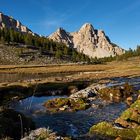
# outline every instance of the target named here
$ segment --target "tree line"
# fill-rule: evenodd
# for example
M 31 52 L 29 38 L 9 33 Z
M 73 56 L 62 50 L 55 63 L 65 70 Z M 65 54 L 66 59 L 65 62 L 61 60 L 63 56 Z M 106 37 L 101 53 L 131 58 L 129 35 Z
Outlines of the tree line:
M 132 50 L 130 47 L 128 51 L 127 49 L 124 54 L 120 55 L 117 55 L 113 57 L 111 56 L 109 57 L 99 58 L 98 61 L 102 62 L 102 63 L 114 61 L 120 61 L 127 60 L 132 57 L 135 57 L 140 56 L 140 45 L 137 45 L 136 49 Z
M 41 54 L 44 55 L 49 55 L 55 57 L 59 59 L 64 59 L 69 60 L 75 62 L 81 62 L 79 61 L 86 62 L 90 62 L 90 58 L 87 56 L 81 53 L 78 53 L 75 49 L 67 47 L 65 44 L 56 42 L 45 37 L 36 35 L 34 36 L 31 34 L 27 34 L 15 31 L 14 29 L 10 29 L 4 28 L 0 30 L 0 40 L 1 42 L 10 44 L 17 43 L 32 46 L 32 48 L 34 48 L 38 49 Z

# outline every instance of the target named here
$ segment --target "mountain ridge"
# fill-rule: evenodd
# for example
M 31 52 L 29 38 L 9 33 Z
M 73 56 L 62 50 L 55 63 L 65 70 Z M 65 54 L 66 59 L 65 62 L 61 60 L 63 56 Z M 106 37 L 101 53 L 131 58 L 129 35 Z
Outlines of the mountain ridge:
M 69 47 L 75 48 L 78 52 L 81 52 L 88 56 L 92 58 L 97 57 L 97 58 L 113 56 L 120 55 L 124 53 L 124 49 L 121 48 L 116 45 L 116 46 L 113 45 L 109 38 L 109 37 L 106 36 L 103 30 L 100 30 L 94 29 L 93 25 L 89 23 L 85 23 L 79 30 L 80 31 L 73 32 L 71 33 L 66 31 L 62 28 L 59 28 L 56 32 L 52 33 L 48 38 L 49 38 L 55 41 L 59 42 L 64 43 Z M 59 30 L 61 29 L 61 31 Z
M 0 13 L 0 29 L 6 28 L 10 29 L 14 29 L 16 31 L 23 33 L 28 33 L 33 35 L 37 35 L 31 31 L 27 26 L 23 25 L 20 21 L 15 19 L 11 16 L 6 15 L 1 12 Z
M 75 49 L 76 51 L 84 54 L 91 58 L 96 58 L 94 57 L 100 58 L 112 56 L 120 55 L 124 53 L 125 52 L 124 49 L 121 48 L 116 45 L 115 45 L 110 41 L 109 37 L 106 36 L 103 30 L 100 30 L 94 29 L 93 25 L 89 23 L 85 23 L 78 31 L 74 32 L 68 32 L 64 29 L 62 28 L 58 28 L 56 32 L 53 33 L 47 37 L 46 38 L 50 39 L 56 42 L 63 43 L 68 47 L 71 48 Z M 14 29 L 14 30 L 19 32 L 24 33 L 30 34 L 34 36 L 37 35 L 37 34 L 33 32 L 26 26 L 25 26 L 19 21 L 15 19 L 0 12 L 0 29 L 6 28 L 10 29 Z

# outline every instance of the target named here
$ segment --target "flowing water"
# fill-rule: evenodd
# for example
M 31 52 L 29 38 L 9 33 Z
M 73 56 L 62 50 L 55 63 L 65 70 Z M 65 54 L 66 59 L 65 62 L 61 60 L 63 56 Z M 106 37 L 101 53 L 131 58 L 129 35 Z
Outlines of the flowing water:
M 21 112 L 27 116 L 31 117 L 34 121 L 36 123 L 36 127 L 48 127 L 54 131 L 57 132 L 62 135 L 75 136 L 76 136 L 87 133 L 89 129 L 92 125 L 97 123 L 101 121 L 112 121 L 118 117 L 126 108 L 127 107 L 125 103 L 121 102 L 119 103 L 115 103 L 109 104 L 106 102 L 100 99 L 96 99 L 94 102 L 95 106 L 97 105 L 99 107 L 92 107 L 84 111 L 59 113 L 51 114 L 48 112 L 46 112 L 46 108 L 43 105 L 43 103 L 50 99 L 62 97 L 67 97 L 65 96 L 52 96 L 40 97 L 36 97 L 32 96 L 32 97 L 27 98 L 17 102 L 15 102 L 11 104 L 11 108 L 15 109 L 17 111 Z
M 123 111 L 128 107 L 124 102 L 114 103 L 109 103 L 97 97 L 93 102 L 94 106 L 88 109 L 83 111 L 73 112 L 68 112 L 58 113 L 52 114 L 46 111 L 46 109 L 43 105 L 47 100 L 62 97 L 68 97 L 66 96 L 49 96 L 35 97 L 34 96 L 18 101 L 17 101 L 11 104 L 11 108 L 15 109 L 17 111 L 21 112 L 27 116 L 31 117 L 36 124 L 36 127 L 48 127 L 54 131 L 61 135 L 67 136 L 71 136 L 75 137 L 80 135 L 85 134 L 89 131 L 89 129 L 93 124 L 97 124 L 98 122 L 107 121 L 111 122 L 113 121 L 120 116 Z M 122 84 L 128 81 L 131 85 L 132 83 L 136 89 L 140 89 L 140 78 L 130 78 L 132 79 L 125 78 L 121 79 L 119 78 L 115 78 L 113 82 L 106 85 L 110 86 Z

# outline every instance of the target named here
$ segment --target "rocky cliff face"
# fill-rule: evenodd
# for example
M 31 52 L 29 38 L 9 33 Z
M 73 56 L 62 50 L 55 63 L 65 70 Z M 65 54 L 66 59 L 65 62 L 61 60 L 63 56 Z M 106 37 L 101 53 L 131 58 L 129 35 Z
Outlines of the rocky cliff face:
M 73 46 L 73 43 L 71 34 L 67 32 L 62 28 L 59 28 L 56 32 L 49 36 L 49 38 L 57 42 L 61 42 L 66 44 L 66 45 L 70 47 L 71 46 Z
M 71 33 L 67 32 L 63 29 L 61 28 L 56 31 L 56 32 L 49 36 L 49 38 L 54 40 L 55 41 L 64 43 L 69 47 L 75 48 L 77 51 L 85 54 L 92 58 L 97 57 L 99 58 L 104 57 L 111 56 L 120 55 L 124 53 L 124 50 L 116 45 L 112 44 L 108 37 L 105 34 L 102 30 L 98 30 L 94 29 L 94 28 L 91 24 L 87 23 L 83 25 L 79 31 Z
M 0 12 L 0 27 L 1 29 L 6 27 L 7 28 L 11 28 L 15 30 L 16 31 L 18 31 L 24 33 L 28 33 L 34 35 L 34 33 L 29 29 L 25 26 L 20 23 L 22 22 L 20 22 L 17 20 L 16 20 L 9 16 L 5 15 L 4 14 Z

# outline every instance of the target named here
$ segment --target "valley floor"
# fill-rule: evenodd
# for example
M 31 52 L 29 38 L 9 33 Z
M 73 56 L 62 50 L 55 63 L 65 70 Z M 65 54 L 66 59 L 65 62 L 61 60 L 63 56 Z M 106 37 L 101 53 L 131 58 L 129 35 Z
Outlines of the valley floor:
M 93 98 L 88 109 L 82 112 L 65 114 L 61 113 L 62 110 L 63 112 L 67 106 L 71 112 L 72 109 L 79 110 L 85 108 L 89 104 L 90 98 L 87 96 L 91 96 L 89 90 L 94 87 L 96 92 L 96 88 L 94 85 L 98 86 L 115 84 L 120 85 L 127 82 L 136 87 L 140 87 L 140 58 L 136 57 L 126 61 L 118 62 L 113 62 L 101 65 L 72 64 L 62 64 L 57 65 L 53 64 L 45 65 L 0 65 L 0 112 L 1 116 L 0 117 L 1 125 L 4 126 L 2 130 L 0 130 L 0 138 L 3 133 L 7 136 L 11 136 L 18 140 L 20 136 L 22 136 L 21 132 L 19 132 L 17 137 L 17 133 L 13 136 L 12 128 L 8 130 L 12 133 L 7 133 L 7 127 L 3 122 L 10 119 L 10 121 L 13 116 L 12 126 L 14 129 L 14 125 L 16 122 L 20 128 L 19 116 L 23 116 L 24 120 L 23 124 L 26 124 L 29 128 L 34 129 L 35 127 L 33 122 L 37 122 L 45 124 L 52 127 L 51 129 L 55 131 L 59 130 L 63 131 L 66 127 L 68 129 L 67 133 L 71 136 L 74 136 L 75 126 L 80 130 L 78 136 L 81 134 L 86 134 L 90 127 L 101 121 L 105 120 L 111 122 L 118 118 L 122 112 L 127 108 L 125 101 L 128 98 L 124 96 L 124 101 L 117 103 L 107 102 L 103 99 L 99 99 L 100 95 L 92 93 Z M 76 109 L 69 106 L 67 104 L 59 107 L 54 109 L 56 109 L 60 111 L 60 113 L 53 115 L 47 112 L 39 112 L 43 109 L 42 102 L 52 99 L 56 94 L 55 98 L 59 97 L 65 97 L 69 104 L 75 104 L 74 96 L 69 95 L 75 95 L 75 96 L 79 95 L 78 91 L 82 92 L 81 91 L 83 88 L 83 94 L 81 96 L 85 95 L 87 99 L 85 100 L 76 100 L 79 101 L 79 105 Z M 111 94 L 106 94 L 106 90 L 110 92 L 114 91 L 112 101 L 118 98 L 121 98 L 121 90 L 117 89 L 110 90 L 106 89 L 104 94 L 108 96 Z M 87 135 L 76 138 L 80 140 L 87 139 L 91 139 Z M 56 99 L 57 100 L 53 99 L 51 104 L 46 104 L 46 106 L 57 103 L 60 100 Z M 126 94 L 131 88 L 126 83 L 126 91 L 122 94 Z M 32 122 L 26 118 L 26 115 L 31 117 L 34 121 Z M 90 129 L 91 134 L 94 133 L 96 126 Z M 134 101 L 138 94 L 134 92 Z M 14 102 L 14 107 L 10 106 L 10 102 Z M 99 136 L 103 134 L 105 140 L 106 133 L 98 134 Z M 72 118 L 73 123 L 71 125 L 71 121 L 67 118 Z M 105 123 L 105 129 L 110 125 Z M 97 125 L 97 130 L 100 129 L 100 124 Z M 113 132 L 119 131 L 113 128 Z M 42 133 L 42 130 L 46 132 L 48 130 L 40 129 Z M 54 123 L 57 123 L 57 127 L 55 127 Z M 60 132 L 61 135 L 68 136 Z M 113 138 L 119 136 L 117 135 L 113 136 Z M 133 98 L 129 95 L 129 99 Z M 41 113 L 45 113 L 44 117 Z M 95 139 L 98 136 L 94 135 Z M 93 86 L 88 86 L 93 84 Z M 60 122 L 65 122 L 63 124 Z M 27 111 L 27 114 L 24 112 Z M 65 124 L 65 127 L 62 125 Z M 61 101 L 59 104 L 61 105 Z
M 24 81 L 24 84 L 29 83 L 27 82 L 33 83 L 37 83 L 56 82 L 67 82 L 76 81 L 83 80 L 81 81 L 88 80 L 90 81 L 95 80 L 106 80 L 111 78 L 128 77 L 133 77 L 140 76 L 140 58 L 137 57 L 126 61 L 118 62 L 113 62 L 102 65 L 90 65 L 70 64 L 66 64 L 58 65 L 52 64 L 44 66 L 38 65 L 1 65 L 0 68 L 0 82 L 1 84 L 6 82 L 7 83 L 17 82 L 22 84 Z

